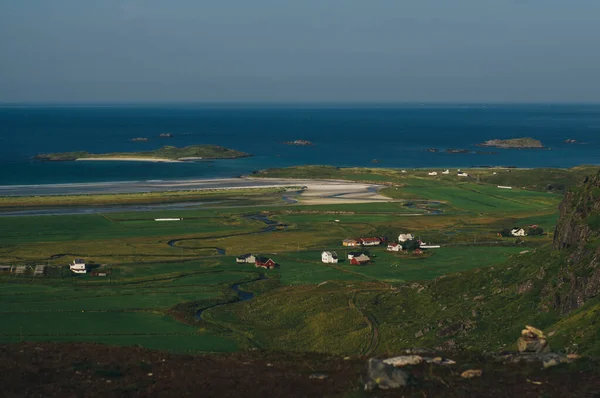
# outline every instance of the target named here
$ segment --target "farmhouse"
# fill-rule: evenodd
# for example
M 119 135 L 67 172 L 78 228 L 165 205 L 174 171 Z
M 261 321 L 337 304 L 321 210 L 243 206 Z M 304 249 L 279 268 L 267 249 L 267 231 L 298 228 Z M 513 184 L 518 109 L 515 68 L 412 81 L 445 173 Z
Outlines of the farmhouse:
M 464 172 L 458 172 L 457 175 L 459 177 L 467 177 L 470 175 Z
M 357 240 L 353 239 L 346 239 L 342 241 L 343 246 L 351 247 L 355 247 L 359 245 L 359 243 Z
M 404 242 L 410 240 L 414 240 L 414 235 L 409 233 L 410 234 L 400 234 L 398 237 L 398 242 Z
M 347 258 L 350 260 L 355 257 L 359 256 L 363 254 L 362 252 L 350 252 L 349 254 L 348 252 Z
M 255 263 L 256 257 L 253 255 L 249 253 L 248 254 L 244 254 L 236 258 L 236 263 Z
M 278 265 L 271 258 L 261 257 L 257 257 L 255 260 L 255 267 L 259 268 L 259 267 L 267 269 L 272 269 L 276 267 Z
M 11 272 L 12 270 L 12 266 L 0 266 L 0 272 Z
M 43 275 L 45 271 L 46 266 L 44 265 L 36 265 L 34 272 L 34 276 L 37 275 Z
M 381 244 L 382 240 L 381 238 L 359 238 L 361 245 L 366 246 L 377 246 Z
M 353 257 L 350 261 L 350 264 L 355 265 L 360 265 L 367 264 L 370 260 L 370 258 L 364 254 L 361 254 L 361 255 Z
M 402 251 L 402 246 L 398 243 L 389 243 L 387 247 L 387 251 L 396 252 Z
M 326 251 L 322 252 L 322 262 L 325 263 L 331 263 L 335 264 L 338 263 L 338 257 L 337 253 L 333 252 Z
M 80 274 L 84 274 L 87 272 L 86 267 L 85 261 L 82 259 L 75 259 L 71 265 L 70 264 L 70 269 L 73 273 Z
M 434 172 L 429 172 L 428 175 L 431 176 L 437 176 L 438 174 L 437 172 L 433 171 Z
M 525 230 L 522 228 L 518 228 L 516 227 L 511 229 L 511 235 L 513 236 L 520 237 L 525 236 L 527 235 Z

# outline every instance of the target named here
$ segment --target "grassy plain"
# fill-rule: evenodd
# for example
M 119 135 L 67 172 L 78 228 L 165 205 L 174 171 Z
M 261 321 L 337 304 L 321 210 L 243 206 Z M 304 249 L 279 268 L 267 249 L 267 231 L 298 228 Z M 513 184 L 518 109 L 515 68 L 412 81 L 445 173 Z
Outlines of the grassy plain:
M 462 301 L 460 287 L 444 287 L 444 295 L 421 294 L 409 286 L 444 283 L 447 274 L 478 274 L 479 269 L 490 269 L 510 258 L 521 258 L 523 251 L 534 251 L 549 242 L 553 235 L 525 239 L 523 244 L 496 236 L 499 229 L 536 223 L 551 232 L 557 216 L 556 207 L 561 197 L 554 193 L 522 188 L 505 191 L 483 181 L 493 173 L 485 169 L 479 179 L 459 180 L 453 176 L 428 180 L 425 170 L 406 177 L 397 170 L 303 168 L 286 172 L 285 178 L 292 176 L 365 180 L 390 183 L 382 192 L 397 202 L 330 205 L 283 204 L 278 191 L 249 193 L 250 206 L 107 214 L 10 217 L 0 219 L 0 265 L 50 265 L 46 276 L 0 274 L 0 343 L 25 340 L 92 341 L 185 351 L 229 351 L 253 346 L 286 350 L 308 350 L 347 354 L 389 351 L 414 343 L 414 334 L 432 315 L 413 310 L 407 318 L 412 300 L 425 303 L 424 308 L 443 308 L 446 302 Z M 402 232 L 413 232 L 424 241 L 443 245 L 432 254 L 422 257 L 387 253 L 384 248 L 369 249 L 374 261 L 367 266 L 351 266 L 345 261 L 338 264 L 321 264 L 320 251 L 333 249 L 344 258 L 348 249 L 341 246 L 341 239 L 367 235 L 395 237 Z M 280 264 L 278 269 L 266 271 L 249 264 L 236 264 L 234 256 L 248 252 L 270 256 Z M 78 256 L 110 273 L 107 277 L 71 274 L 65 265 Z M 238 293 L 231 288 L 239 283 L 240 290 L 257 294 L 252 300 L 238 302 Z M 153 220 L 159 217 L 183 217 L 183 221 L 160 223 Z M 464 286 L 466 290 L 481 289 L 477 277 L 471 286 Z M 196 193 L 181 193 L 175 200 L 193 198 Z M 64 198 L 64 204 L 77 203 L 78 198 Z M 197 310 L 203 310 L 201 320 L 195 317 Z M 140 199 L 124 196 L 123 201 Z M 398 333 L 399 324 L 407 327 Z M 266 204 L 258 197 L 268 197 Z

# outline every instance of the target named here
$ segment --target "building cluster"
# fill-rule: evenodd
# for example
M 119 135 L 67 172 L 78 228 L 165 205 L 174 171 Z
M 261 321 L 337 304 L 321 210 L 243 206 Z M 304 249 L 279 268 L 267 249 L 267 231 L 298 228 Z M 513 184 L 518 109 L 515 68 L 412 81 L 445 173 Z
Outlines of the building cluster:
M 267 257 L 257 256 L 252 254 L 248 253 L 237 257 L 236 259 L 236 263 L 247 263 L 254 264 L 256 268 L 273 269 L 279 265 L 272 259 Z

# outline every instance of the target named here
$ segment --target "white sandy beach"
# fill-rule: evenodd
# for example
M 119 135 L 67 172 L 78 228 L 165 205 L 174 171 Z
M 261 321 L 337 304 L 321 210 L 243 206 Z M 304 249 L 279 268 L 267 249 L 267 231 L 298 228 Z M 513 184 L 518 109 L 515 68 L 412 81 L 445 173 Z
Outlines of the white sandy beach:
M 78 158 L 74 161 L 133 161 L 150 162 L 173 163 L 178 163 L 182 161 L 178 160 L 174 160 L 162 158 L 153 158 L 131 157 L 106 157 L 98 158 L 91 157 L 87 158 Z

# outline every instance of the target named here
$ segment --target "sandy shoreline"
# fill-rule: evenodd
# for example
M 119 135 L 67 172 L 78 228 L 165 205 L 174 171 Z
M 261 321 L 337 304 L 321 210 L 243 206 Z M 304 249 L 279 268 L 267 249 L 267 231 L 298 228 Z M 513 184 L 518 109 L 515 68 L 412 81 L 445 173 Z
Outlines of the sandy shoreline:
M 291 192 L 300 203 L 309 205 L 320 204 L 337 204 L 381 202 L 389 202 L 393 200 L 378 193 L 383 186 L 372 184 L 338 180 L 277 179 L 273 178 L 226 178 L 224 179 L 185 180 L 169 180 L 87 183 L 35 185 L 0 186 L 0 196 L 41 196 L 64 195 L 82 195 L 157 192 L 248 189 L 273 188 L 293 188 L 300 191 L 298 194 Z
M 133 161 L 150 162 L 173 163 L 179 163 L 183 161 L 163 158 L 153 158 L 131 157 L 104 157 L 98 158 L 90 157 L 88 158 L 78 158 L 74 161 Z

